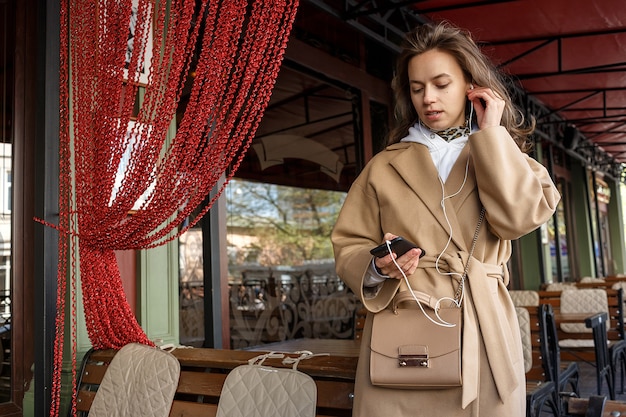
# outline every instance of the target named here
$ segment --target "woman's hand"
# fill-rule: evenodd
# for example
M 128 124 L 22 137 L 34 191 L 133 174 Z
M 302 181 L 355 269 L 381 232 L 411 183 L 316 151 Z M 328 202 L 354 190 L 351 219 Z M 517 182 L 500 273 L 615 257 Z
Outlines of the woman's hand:
M 475 86 L 475 88 L 468 90 L 467 95 L 468 98 L 473 105 L 476 115 L 479 128 L 482 129 L 495 126 L 500 126 L 501 121 L 505 105 L 505 101 L 496 93 L 491 88 Z
M 400 266 L 405 275 L 409 276 L 413 274 L 417 268 L 422 250 L 418 248 L 411 249 L 403 255 L 396 259 L 396 263 Z M 376 258 L 375 264 L 380 273 L 395 279 L 401 279 L 403 278 L 402 274 L 393 261 L 393 258 L 396 258 L 397 254 L 393 253 L 381 258 Z M 387 232 L 384 236 L 383 242 L 388 240 L 390 241 L 398 236 Z

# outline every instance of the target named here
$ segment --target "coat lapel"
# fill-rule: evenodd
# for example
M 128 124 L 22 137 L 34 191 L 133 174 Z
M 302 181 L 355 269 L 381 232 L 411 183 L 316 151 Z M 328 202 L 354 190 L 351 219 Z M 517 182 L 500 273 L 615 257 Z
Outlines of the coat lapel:
M 459 206 L 473 191 L 475 187 L 475 181 L 473 175 L 469 175 L 459 194 L 447 199 L 445 203 L 446 211 L 445 216 L 441 207 L 442 191 L 439 180 L 432 180 L 438 178 L 438 174 L 428 150 L 424 145 L 419 144 L 410 146 L 396 157 L 390 163 L 407 184 L 424 203 L 447 234 L 452 228 L 452 240 L 460 249 L 469 250 L 468 244 L 464 240 L 457 216 L 457 210 Z M 447 196 L 458 191 L 465 177 L 465 169 L 469 152 L 469 146 L 465 146 L 454 165 L 444 187 Z M 470 160 L 469 173 L 473 170 Z

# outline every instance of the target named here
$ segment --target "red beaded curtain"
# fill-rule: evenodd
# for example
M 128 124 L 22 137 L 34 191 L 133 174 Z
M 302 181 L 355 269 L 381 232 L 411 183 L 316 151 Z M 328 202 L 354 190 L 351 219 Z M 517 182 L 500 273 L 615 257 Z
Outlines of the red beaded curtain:
M 198 208 L 228 168 L 227 179 L 233 175 L 247 150 L 269 100 L 280 66 L 297 7 L 297 0 L 248 1 L 238 0 L 61 0 L 60 200 L 58 293 L 52 414 L 57 416 L 66 307 L 72 312 L 72 340 L 75 353 L 76 271 L 79 267 L 87 331 L 94 348 L 119 348 L 130 342 L 151 343 L 138 324 L 125 298 L 114 250 L 153 248 L 174 239 L 194 224 L 180 225 Z M 166 140 L 176 115 L 184 87 L 190 90 L 189 99 L 172 140 Z M 145 87 L 142 103 L 135 102 L 140 84 Z M 196 223 L 208 210 L 217 196 L 194 218 Z

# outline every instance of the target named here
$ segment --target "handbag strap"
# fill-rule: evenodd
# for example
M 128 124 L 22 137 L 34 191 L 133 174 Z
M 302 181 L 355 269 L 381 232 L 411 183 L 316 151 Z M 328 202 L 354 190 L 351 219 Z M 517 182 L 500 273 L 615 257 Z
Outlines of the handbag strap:
M 454 299 L 459 307 L 463 296 L 464 287 L 464 283 L 469 269 L 469 265 L 475 249 L 481 226 L 484 220 L 485 214 L 485 209 L 483 205 L 480 213 L 469 254 L 460 282 L 459 286 L 456 291 Z
M 392 301 L 392 309 L 395 314 L 398 309 L 400 304 L 407 301 L 415 301 L 416 298 L 420 303 L 427 305 L 427 306 L 434 310 L 437 308 L 437 301 L 433 297 L 426 293 L 414 290 L 413 292 L 409 291 L 401 291 L 397 293 L 394 297 Z

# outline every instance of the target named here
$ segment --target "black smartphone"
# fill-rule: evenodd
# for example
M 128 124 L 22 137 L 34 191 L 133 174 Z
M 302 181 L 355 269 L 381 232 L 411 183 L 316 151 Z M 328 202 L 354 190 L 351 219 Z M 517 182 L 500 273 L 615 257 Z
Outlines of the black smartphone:
M 406 253 L 408 251 L 413 248 L 417 248 L 417 245 L 407 240 L 402 237 L 396 237 L 390 241 L 391 248 L 394 253 L 399 257 Z M 370 250 L 370 253 L 375 256 L 381 258 L 389 254 L 389 251 L 386 242 Z M 420 256 L 420 258 L 425 255 L 425 251 L 422 249 Z

